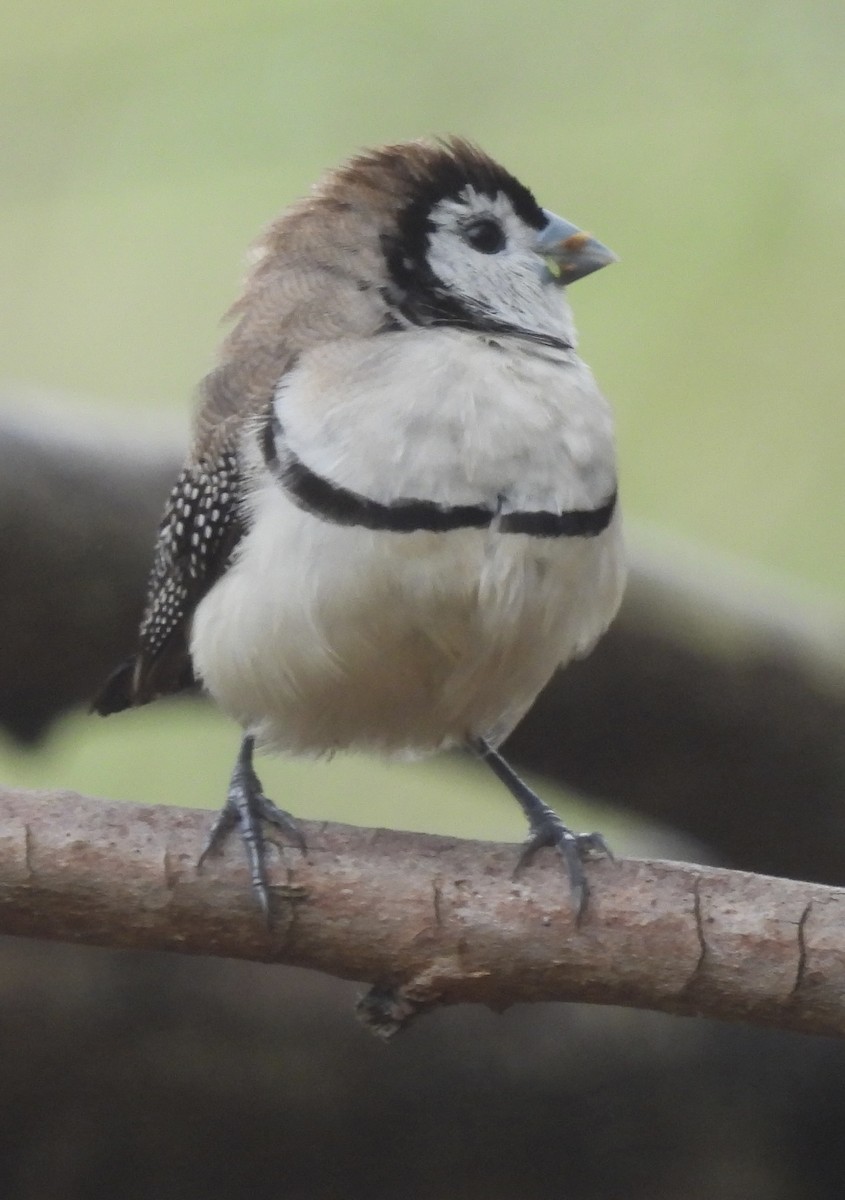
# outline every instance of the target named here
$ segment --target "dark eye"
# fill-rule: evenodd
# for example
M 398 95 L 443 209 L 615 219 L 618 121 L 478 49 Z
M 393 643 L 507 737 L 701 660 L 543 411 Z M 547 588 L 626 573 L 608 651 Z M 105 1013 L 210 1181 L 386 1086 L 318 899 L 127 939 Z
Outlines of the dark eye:
M 504 231 L 498 222 L 491 218 L 480 218 L 463 229 L 463 236 L 466 242 L 474 249 L 485 254 L 494 254 L 500 251 L 505 247 L 506 241 Z

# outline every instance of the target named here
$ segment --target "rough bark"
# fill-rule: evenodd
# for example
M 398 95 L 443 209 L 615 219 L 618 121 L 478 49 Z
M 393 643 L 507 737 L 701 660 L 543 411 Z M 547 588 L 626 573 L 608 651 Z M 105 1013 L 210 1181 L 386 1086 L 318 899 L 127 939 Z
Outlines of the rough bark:
M 845 1034 L 845 891 L 704 867 L 645 861 L 597 861 L 589 867 L 592 892 L 587 916 L 576 926 L 567 884 L 556 856 L 547 851 L 518 881 L 511 878 L 517 848 L 339 825 L 302 823 L 309 847 L 307 858 L 288 848 L 273 863 L 274 920 L 269 930 L 260 918 L 237 843 L 199 873 L 194 866 L 211 818 L 198 811 L 108 804 L 69 793 L 0 792 L 0 932 L 123 948 L 158 949 L 300 965 L 374 985 L 361 1004 L 362 1017 L 378 1032 L 391 1033 L 419 1012 L 438 1004 L 473 1001 L 499 1008 L 521 1001 L 574 1000 L 720 1018 L 815 1033 Z

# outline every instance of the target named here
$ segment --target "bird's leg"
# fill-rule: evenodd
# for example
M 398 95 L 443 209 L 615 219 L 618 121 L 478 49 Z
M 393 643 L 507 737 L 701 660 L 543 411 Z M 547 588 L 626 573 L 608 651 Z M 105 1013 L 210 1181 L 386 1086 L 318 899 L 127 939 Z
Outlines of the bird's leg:
M 268 920 L 270 912 L 268 883 L 265 861 L 265 844 L 262 821 L 274 826 L 290 838 L 305 853 L 305 841 L 293 817 L 279 808 L 264 795 L 260 781 L 253 767 L 254 736 L 246 735 L 243 739 L 230 782 L 226 801 L 213 826 L 207 843 L 198 861 L 198 870 L 209 855 L 217 852 L 235 825 L 239 826 L 249 866 L 253 889 Z
M 490 767 L 519 803 L 529 822 L 530 827 L 528 839 L 517 863 L 515 874 L 528 864 L 541 847 L 554 845 L 563 860 L 568 874 L 576 911 L 576 919 L 580 921 L 586 907 L 589 891 L 582 860 L 599 854 L 613 855 L 601 833 L 576 834 L 566 827 L 555 812 L 530 789 L 496 750 L 483 738 L 477 737 L 469 740 L 470 750 Z

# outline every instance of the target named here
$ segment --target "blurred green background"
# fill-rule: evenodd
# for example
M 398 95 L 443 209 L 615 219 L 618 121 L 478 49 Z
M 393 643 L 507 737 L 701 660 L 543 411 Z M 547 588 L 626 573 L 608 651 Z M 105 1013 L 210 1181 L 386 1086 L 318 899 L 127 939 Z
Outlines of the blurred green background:
M 845 281 L 845 12 L 822 0 L 689 3 L 660 0 L 624 7 L 615 0 L 393 3 L 150 1 L 140 5 L 101 0 L 6 3 L 0 79 L 0 258 L 3 379 L 70 393 L 159 423 L 188 417 L 194 385 L 213 360 L 221 316 L 236 294 L 245 249 L 262 225 L 323 171 L 362 145 L 454 131 L 477 140 L 533 188 L 542 203 L 591 229 L 618 252 L 623 262 L 572 290 L 585 355 L 617 408 L 624 503 L 630 518 L 740 559 L 813 596 L 841 603 L 845 587 L 842 516 L 845 506 L 845 336 L 841 327 Z M 117 798 L 217 806 L 236 746 L 237 730 L 200 706 L 170 704 L 110 720 L 71 717 L 37 757 L 0 745 L 0 779 L 37 786 L 61 785 Z M 443 761 L 407 767 L 340 759 L 334 764 L 273 764 L 261 769 L 268 792 L 297 813 L 516 839 L 523 831 L 517 808 L 472 765 Z

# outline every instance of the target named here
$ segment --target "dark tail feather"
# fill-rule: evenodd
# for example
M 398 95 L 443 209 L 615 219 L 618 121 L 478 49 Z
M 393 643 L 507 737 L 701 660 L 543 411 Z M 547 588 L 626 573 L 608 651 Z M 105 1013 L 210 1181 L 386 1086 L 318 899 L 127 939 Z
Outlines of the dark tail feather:
M 150 662 L 142 652 L 126 661 L 111 674 L 91 705 L 91 711 L 106 716 L 132 707 L 144 705 L 156 699 L 197 687 L 190 659 L 182 644 L 177 643 L 167 648 Z
M 91 711 L 104 716 L 127 709 L 137 703 L 135 683 L 136 659 L 133 657 L 122 664 L 110 675 L 101 690 L 91 703 Z

